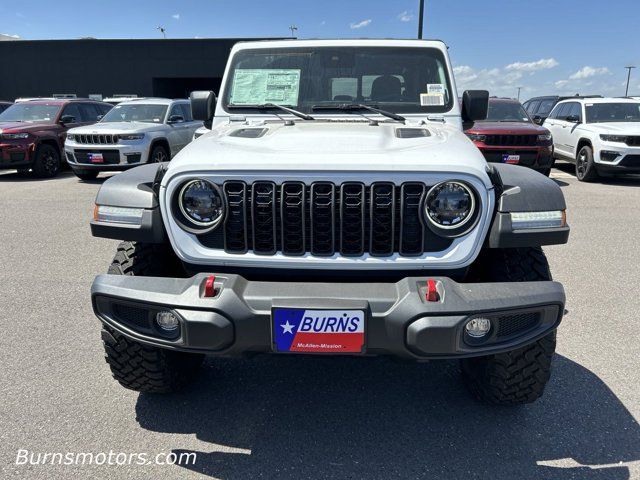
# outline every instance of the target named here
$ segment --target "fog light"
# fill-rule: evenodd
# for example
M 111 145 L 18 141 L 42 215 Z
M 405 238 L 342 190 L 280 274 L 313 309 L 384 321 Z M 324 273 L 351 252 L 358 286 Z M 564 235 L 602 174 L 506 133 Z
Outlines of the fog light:
M 161 329 L 167 332 L 175 332 L 179 325 L 179 321 L 176 315 L 169 311 L 163 311 L 156 314 L 156 322 Z
M 466 334 L 473 338 L 481 338 L 487 335 L 491 328 L 491 321 L 486 318 L 474 318 L 467 322 L 465 326 L 465 330 Z

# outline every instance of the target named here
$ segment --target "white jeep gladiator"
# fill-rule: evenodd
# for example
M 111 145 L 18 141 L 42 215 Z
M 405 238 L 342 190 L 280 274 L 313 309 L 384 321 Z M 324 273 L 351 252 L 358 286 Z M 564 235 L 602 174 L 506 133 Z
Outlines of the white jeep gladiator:
M 69 129 L 65 143 L 65 156 L 75 175 L 84 180 L 95 179 L 100 171 L 113 171 L 124 170 L 148 163 L 157 163 L 168 161 L 192 140 L 194 132 L 202 125 L 202 121 L 196 121 L 192 117 L 189 101 L 158 98 L 141 98 L 122 102 L 115 106 L 97 123 L 90 126 Z
M 564 287 L 553 281 L 541 245 L 566 243 L 569 235 L 562 192 L 555 182 L 532 170 L 505 164 L 489 164 L 463 132 L 463 126 L 487 117 L 488 91 L 466 91 L 459 100 L 445 43 L 438 41 L 386 40 L 311 40 L 238 43 L 232 50 L 218 98 L 211 92 L 194 92 L 191 97 L 193 115 L 212 129 L 181 151 L 170 164 L 142 166 L 105 181 L 97 196 L 92 231 L 96 236 L 122 240 L 107 274 L 96 276 L 91 292 L 94 311 L 101 321 L 106 358 L 115 378 L 126 388 L 148 392 L 175 391 L 192 378 L 205 355 L 230 356 L 261 354 L 386 355 L 418 360 L 461 359 L 462 378 L 477 398 L 495 404 L 521 404 L 539 398 L 550 375 L 556 330 L 564 314 Z

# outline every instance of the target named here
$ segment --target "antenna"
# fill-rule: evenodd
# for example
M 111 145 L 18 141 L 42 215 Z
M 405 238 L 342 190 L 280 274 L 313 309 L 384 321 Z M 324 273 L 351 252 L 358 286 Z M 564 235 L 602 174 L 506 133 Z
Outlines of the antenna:
M 295 33 L 298 29 L 299 28 L 295 25 L 290 25 L 289 28 L 291 32 L 291 37 L 294 38 L 295 38 Z
M 166 39 L 166 29 L 162 26 L 158 26 L 157 29 L 158 30 L 162 33 L 164 39 Z
M 637 67 L 634 66 L 627 66 L 624 68 L 628 70 L 628 73 L 626 85 L 625 97 L 628 96 L 629 86 L 631 70 Z

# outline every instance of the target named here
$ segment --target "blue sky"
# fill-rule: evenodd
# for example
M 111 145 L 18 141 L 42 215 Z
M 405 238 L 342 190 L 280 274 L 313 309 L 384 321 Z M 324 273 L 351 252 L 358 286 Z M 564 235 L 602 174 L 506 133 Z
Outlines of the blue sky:
M 442 39 L 448 44 L 459 88 L 487 88 L 495 95 L 516 96 L 518 86 L 523 87 L 522 100 L 537 94 L 566 93 L 593 93 L 623 95 L 626 78 L 625 65 L 640 65 L 640 0 L 483 0 L 426 0 L 425 37 Z M 158 25 L 165 26 L 168 38 L 289 36 L 289 25 L 298 25 L 297 36 L 301 38 L 372 37 L 415 38 L 417 30 L 418 0 L 412 0 L 200 0 L 167 1 L 163 0 L 59 0 L 54 3 L 49 0 L 0 0 L 0 34 L 15 35 L 25 39 L 53 39 L 86 37 L 109 38 L 159 38 Z M 630 94 L 640 95 L 640 67 L 632 73 Z

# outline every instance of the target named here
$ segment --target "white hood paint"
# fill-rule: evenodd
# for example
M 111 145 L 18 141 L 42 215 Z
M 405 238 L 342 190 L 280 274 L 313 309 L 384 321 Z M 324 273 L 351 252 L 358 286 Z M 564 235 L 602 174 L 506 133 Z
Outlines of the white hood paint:
M 585 124 L 585 128 L 604 134 L 638 135 L 640 135 L 640 122 L 606 122 L 600 123 Z
M 471 174 L 479 178 L 490 188 L 491 184 L 486 173 L 487 164 L 483 156 L 467 137 L 454 127 L 435 123 L 422 126 L 392 122 L 381 123 L 374 127 L 365 122 L 329 122 L 321 120 L 313 121 L 297 121 L 289 127 L 280 121 L 251 124 L 229 124 L 215 127 L 213 131 L 194 141 L 180 152 L 171 162 L 163 184 L 167 183 L 170 178 L 181 173 L 198 171 L 251 172 L 285 171 L 308 172 L 446 172 Z M 397 138 L 396 128 L 426 128 L 430 133 L 430 137 L 410 138 Z M 229 136 L 233 131 L 245 128 L 267 128 L 268 132 L 259 138 L 245 138 Z
M 77 134 L 115 134 L 135 132 L 136 133 L 142 133 L 155 131 L 163 127 L 163 123 L 135 122 L 108 122 L 102 123 L 101 122 L 91 125 L 70 129 L 68 133 Z

